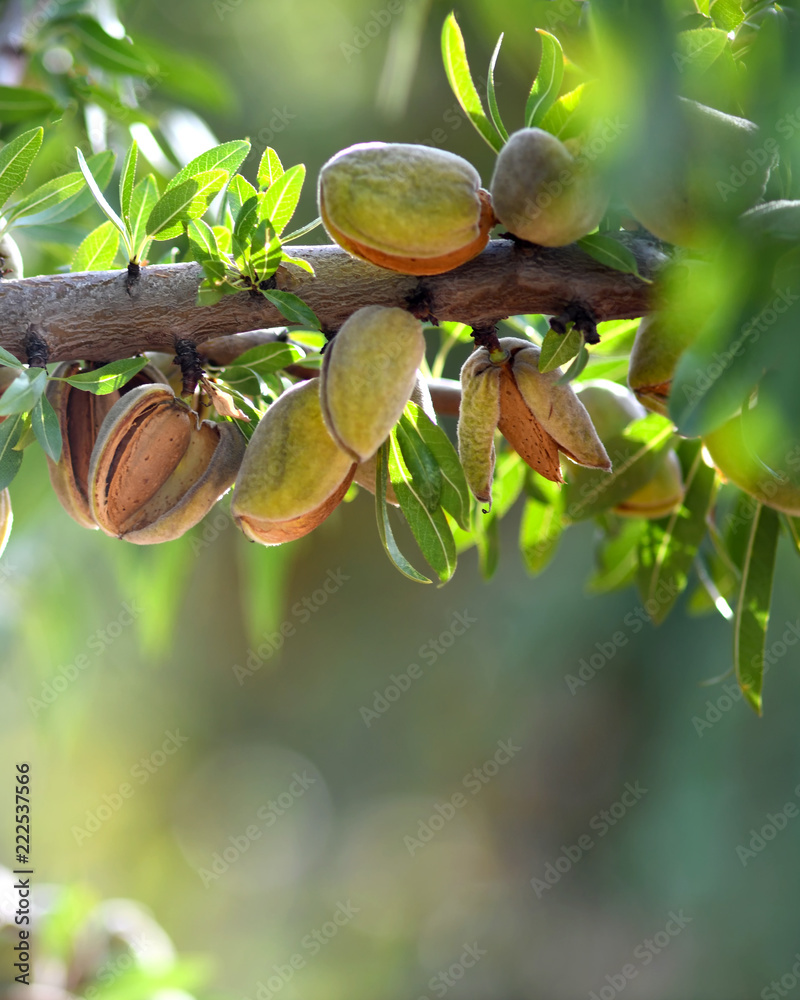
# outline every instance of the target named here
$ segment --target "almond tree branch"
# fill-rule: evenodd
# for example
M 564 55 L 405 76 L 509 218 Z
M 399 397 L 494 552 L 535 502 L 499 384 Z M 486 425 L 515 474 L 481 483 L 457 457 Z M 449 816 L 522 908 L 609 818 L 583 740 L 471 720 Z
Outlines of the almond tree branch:
M 508 316 L 530 312 L 558 316 L 579 305 L 597 321 L 638 317 L 648 312 L 651 287 L 639 279 L 605 267 L 574 246 L 550 249 L 502 239 L 492 241 L 480 256 L 453 271 L 440 275 L 420 278 L 395 274 L 351 257 L 336 246 L 291 247 L 292 254 L 313 264 L 316 277 L 290 265 L 278 269 L 275 287 L 298 294 L 318 314 L 325 332 L 335 332 L 355 309 L 370 304 L 406 307 L 422 318 L 463 321 L 474 327 L 487 327 Z M 194 304 L 203 273 L 198 263 L 181 263 L 144 267 L 140 278 L 129 290 L 126 271 L 50 275 L 0 282 L 0 345 L 25 360 L 24 340 L 31 327 L 47 343 L 50 361 L 72 360 L 109 361 L 147 351 L 173 351 L 177 338 L 199 343 L 222 336 L 286 324 L 284 318 L 262 295 L 245 292 L 227 296 L 213 306 L 199 308 Z M 619 239 L 633 251 L 642 275 L 653 276 L 666 258 L 651 242 L 619 233 Z

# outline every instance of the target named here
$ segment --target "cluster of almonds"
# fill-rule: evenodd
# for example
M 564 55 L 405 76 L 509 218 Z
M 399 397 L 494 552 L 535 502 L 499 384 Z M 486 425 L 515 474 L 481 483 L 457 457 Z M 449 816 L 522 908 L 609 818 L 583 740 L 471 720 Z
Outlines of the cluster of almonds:
M 454 268 L 478 255 L 486 247 L 492 227 L 499 221 L 516 236 L 549 247 L 569 244 L 596 228 L 610 200 L 596 172 L 561 140 L 538 128 L 525 128 L 513 134 L 498 156 L 489 192 L 483 189 L 476 168 L 457 154 L 422 145 L 373 142 L 357 144 L 338 153 L 321 168 L 318 189 L 319 212 L 330 236 L 349 253 L 387 269 L 414 275 L 439 274 Z

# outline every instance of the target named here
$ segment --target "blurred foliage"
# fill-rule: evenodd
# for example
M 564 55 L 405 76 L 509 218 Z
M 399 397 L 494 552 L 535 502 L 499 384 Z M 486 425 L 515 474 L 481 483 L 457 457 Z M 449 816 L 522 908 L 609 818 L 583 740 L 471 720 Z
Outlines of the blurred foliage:
M 632 592 L 638 554 L 659 549 L 669 529 L 676 571 L 691 594 L 681 608 L 731 617 L 732 593 L 752 594 L 764 634 L 763 585 L 741 588 L 745 539 L 756 534 L 755 504 L 731 484 L 722 487 L 692 578 L 682 546 L 697 548 L 697 525 L 623 520 L 607 508 L 560 539 L 559 495 L 504 450 L 494 507 L 461 574 L 442 591 L 417 593 L 385 564 L 363 520 L 374 516 L 363 493 L 292 550 L 247 546 L 223 505 L 180 541 L 144 551 L 80 531 L 55 504 L 40 452 L 25 462 L 14 486 L 15 528 L 0 569 L 0 742 L 4 762 L 33 761 L 37 880 L 93 886 L 52 892 L 42 951 L 68 963 L 68 943 L 98 905 L 95 893 L 142 898 L 185 951 L 214 954 L 213 996 L 358 997 L 419 995 L 568 997 L 604 988 L 631 959 L 638 972 L 630 996 L 751 997 L 792 968 L 797 868 L 791 829 L 759 849 L 757 832 L 796 800 L 797 608 L 796 522 L 785 520 L 764 659 L 771 691 L 766 726 L 746 712 L 728 670 L 730 631 L 721 619 L 672 618 L 654 634 L 647 612 L 653 573 Z M 435 0 L 398 3 L 224 0 L 202 3 L 72 3 L 24 4 L 24 76 L 16 82 L 40 95 L 34 113 L 0 112 L 2 142 L 44 122 L 46 140 L 26 182 L 30 190 L 78 166 L 66 149 L 114 150 L 121 165 L 132 137 L 162 190 L 180 166 L 216 142 L 251 137 L 243 172 L 252 182 L 267 145 L 314 176 L 333 151 L 368 138 L 421 142 L 462 153 L 488 178 L 494 154 L 467 125 L 442 71 L 438 34 L 450 7 Z M 676 92 L 753 121 L 781 148 L 767 197 L 797 198 L 800 72 L 795 4 L 594 1 L 563 0 L 494 4 L 480 0 L 457 11 L 476 81 L 505 31 L 495 77 L 498 105 L 509 130 L 519 128 L 547 29 L 566 52 L 562 96 L 592 77 L 601 83 L 586 92 L 592 116 L 628 121 L 605 162 L 616 192 L 605 226 L 619 228 L 626 192 L 640 179 L 686 156 L 684 126 L 669 100 Z M 729 350 L 781 280 L 796 288 L 796 233 L 755 240 L 733 237 L 663 304 L 665 315 L 697 325 L 697 338 L 676 379 L 687 386 Z M 697 435 L 733 414 L 769 367 L 775 404 L 764 445 L 796 439 L 795 309 L 787 312 L 685 412 L 673 409 L 678 428 Z M 67 224 L 19 230 L 28 274 L 61 268 L 102 216 L 89 204 Z M 624 384 L 635 323 L 608 324 L 579 381 L 602 377 Z M 448 340 L 430 330 L 430 363 L 452 378 L 468 354 L 461 329 Z M 692 919 L 685 932 L 645 964 L 637 950 L 679 909 Z M 185 979 L 117 983 L 126 996 L 196 985 L 191 969 Z M 680 447 L 683 472 L 703 504 L 709 500 L 695 449 Z M 504 741 L 520 748 L 491 781 L 472 783 Z M 547 319 L 512 319 L 505 333 L 543 340 Z M 626 781 L 648 789 L 642 800 L 615 828 Z M 137 796 L 102 821 L 122 783 Z M 458 963 L 472 941 L 487 953 L 472 968 Z M 316 214 L 308 184 L 297 208 L 302 221 Z M 161 748 L 177 732 L 188 740 L 174 756 Z M 751 944 L 733 949 L 746 913 Z M 88 996 L 88 980 L 72 978 L 72 993 Z M 118 14 L 135 42 L 123 44 Z M 524 562 L 513 554 L 519 530 Z

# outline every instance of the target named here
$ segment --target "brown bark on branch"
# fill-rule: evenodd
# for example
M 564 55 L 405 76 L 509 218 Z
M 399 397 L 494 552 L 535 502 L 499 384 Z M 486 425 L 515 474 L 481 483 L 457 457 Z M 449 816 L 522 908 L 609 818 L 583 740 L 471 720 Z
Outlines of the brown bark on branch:
M 636 278 L 602 266 L 575 246 L 548 248 L 495 239 L 478 258 L 446 274 L 421 278 L 396 274 L 353 258 L 335 246 L 291 247 L 292 254 L 313 264 L 316 278 L 292 266 L 282 267 L 276 275 L 276 288 L 297 293 L 319 315 L 324 331 L 335 332 L 358 307 L 374 304 L 410 308 L 419 315 L 464 322 L 474 327 L 486 327 L 510 315 L 529 313 L 561 315 L 570 307 L 580 305 L 598 321 L 644 316 L 650 304 L 650 286 Z M 74 360 L 109 361 L 147 351 L 173 351 L 177 339 L 188 339 L 198 344 L 220 336 L 284 325 L 282 315 L 262 296 L 244 292 L 225 297 L 214 306 L 198 308 L 194 302 L 203 275 L 199 264 L 184 263 L 143 267 L 140 279 L 128 290 L 125 271 L 64 274 L 0 282 L 0 345 L 25 360 L 24 339 L 31 326 L 46 343 L 50 361 Z M 634 252 L 642 275 L 652 277 L 666 257 L 650 242 L 620 234 L 620 239 Z

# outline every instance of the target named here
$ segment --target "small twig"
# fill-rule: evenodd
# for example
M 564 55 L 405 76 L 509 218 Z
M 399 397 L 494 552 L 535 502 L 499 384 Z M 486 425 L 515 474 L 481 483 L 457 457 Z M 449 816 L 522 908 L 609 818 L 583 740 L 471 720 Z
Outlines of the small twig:
M 30 367 L 46 368 L 49 358 L 49 349 L 46 341 L 38 332 L 33 324 L 30 324 L 25 335 L 23 342 L 23 347 L 27 358 L 27 362 Z

